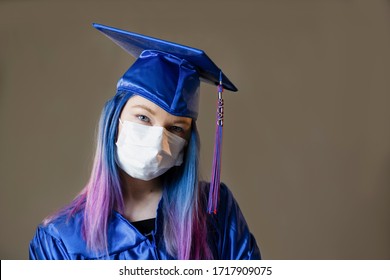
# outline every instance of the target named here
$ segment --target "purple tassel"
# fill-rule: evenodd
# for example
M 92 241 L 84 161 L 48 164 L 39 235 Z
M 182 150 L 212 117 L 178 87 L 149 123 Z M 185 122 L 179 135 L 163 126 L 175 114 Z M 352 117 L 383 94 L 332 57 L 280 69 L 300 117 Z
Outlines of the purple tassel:
M 220 82 L 218 86 L 218 95 L 216 125 L 216 130 L 214 150 L 211 179 L 210 186 L 210 190 L 208 202 L 208 213 L 212 213 L 217 214 L 217 209 L 219 198 L 220 179 L 221 165 L 222 138 L 223 132 L 223 113 L 224 106 L 223 108 L 224 103 L 222 97 L 223 88 L 222 83 L 222 72 L 220 72 Z

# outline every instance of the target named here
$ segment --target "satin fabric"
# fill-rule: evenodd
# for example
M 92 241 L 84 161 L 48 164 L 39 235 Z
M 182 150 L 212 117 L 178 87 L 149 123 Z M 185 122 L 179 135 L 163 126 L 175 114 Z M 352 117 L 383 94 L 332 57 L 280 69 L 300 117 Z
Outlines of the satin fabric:
M 199 106 L 199 96 L 200 82 L 199 75 L 195 67 L 185 60 L 167 53 L 153 50 L 145 50 L 124 74 L 117 84 L 117 92 L 121 92 L 125 91 L 139 95 L 149 100 L 173 115 L 192 118 L 196 120 L 198 116 Z
M 83 216 L 81 212 L 69 218 L 62 216 L 45 226 L 40 225 L 30 243 L 29 254 L 30 259 L 51 259 L 64 260 L 101 259 L 146 260 L 168 260 L 174 258 L 168 254 L 164 246 L 162 230 L 163 226 L 162 203 L 161 199 L 157 212 L 156 223 L 152 241 L 143 235 L 119 213 L 114 211 L 108 226 L 108 255 L 90 252 L 86 247 L 86 242 L 82 239 L 81 228 Z M 215 259 L 237 260 L 242 259 L 260 259 L 261 255 L 255 239 L 251 233 L 238 205 L 229 189 L 225 185 L 221 184 L 220 204 L 217 214 L 208 216 L 208 241 Z
M 220 77 L 221 70 L 208 56 L 203 50 L 198 49 L 172 42 L 167 41 L 136 33 L 100 24 L 94 23 L 93 26 L 134 57 L 138 58 L 144 50 L 151 50 L 166 53 L 167 56 L 174 56 L 188 62 L 197 70 L 200 79 L 205 82 L 219 86 L 220 78 L 222 78 L 222 84 L 225 89 L 235 92 L 238 90 L 234 84 L 223 74 Z M 185 87 L 186 85 L 180 77 L 178 87 Z M 148 76 L 144 79 L 150 79 Z

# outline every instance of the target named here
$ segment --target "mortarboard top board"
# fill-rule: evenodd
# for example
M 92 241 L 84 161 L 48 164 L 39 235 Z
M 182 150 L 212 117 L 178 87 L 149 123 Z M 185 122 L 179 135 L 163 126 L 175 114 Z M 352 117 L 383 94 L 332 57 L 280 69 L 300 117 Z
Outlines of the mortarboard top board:
M 203 50 L 198 49 L 167 41 L 139 34 L 107 26 L 100 24 L 94 23 L 93 26 L 94 27 L 103 33 L 123 49 L 137 59 L 144 50 L 154 50 L 168 53 L 180 58 L 184 59 L 196 68 L 201 80 L 205 82 L 217 85 L 220 83 L 220 73 L 221 71 Z M 222 73 L 222 84 L 225 89 L 235 92 L 238 90 L 230 80 Z

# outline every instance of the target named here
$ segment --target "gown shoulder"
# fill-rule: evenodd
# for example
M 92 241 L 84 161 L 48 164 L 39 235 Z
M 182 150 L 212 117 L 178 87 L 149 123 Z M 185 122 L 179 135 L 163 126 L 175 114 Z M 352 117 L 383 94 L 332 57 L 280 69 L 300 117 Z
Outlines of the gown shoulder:
M 252 259 L 261 259 L 260 250 L 254 237 L 250 230 L 248 225 L 237 202 L 229 188 L 223 183 L 221 183 L 219 201 L 216 214 L 209 214 L 208 219 L 208 228 L 210 244 L 212 251 L 217 252 L 217 256 L 214 258 L 227 260 Z M 204 189 L 208 195 L 209 187 L 209 183 L 202 183 Z
M 37 228 L 34 236 L 30 243 L 29 250 L 29 255 L 30 259 L 71 259 L 71 256 L 78 253 L 77 251 L 85 250 L 85 243 L 82 237 L 82 211 L 70 216 L 64 214 L 59 216 L 47 223 L 40 224 Z

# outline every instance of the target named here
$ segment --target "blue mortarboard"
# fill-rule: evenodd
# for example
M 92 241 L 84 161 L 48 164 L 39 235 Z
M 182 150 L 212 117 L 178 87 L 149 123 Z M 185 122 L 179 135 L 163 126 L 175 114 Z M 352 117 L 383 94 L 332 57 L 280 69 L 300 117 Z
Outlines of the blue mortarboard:
M 218 85 L 218 97 L 216 143 L 214 152 L 213 169 L 208 210 L 215 213 L 219 195 L 221 147 L 223 119 L 223 101 L 221 96 L 223 88 L 232 91 L 238 90 L 208 56 L 202 50 L 123 30 L 99 24 L 93 24 L 94 27 L 103 33 L 126 51 L 137 59 L 117 83 L 117 92 L 128 91 L 146 98 L 155 103 L 168 112 L 174 115 L 188 117 L 196 119 L 198 115 L 199 91 L 200 81 Z

